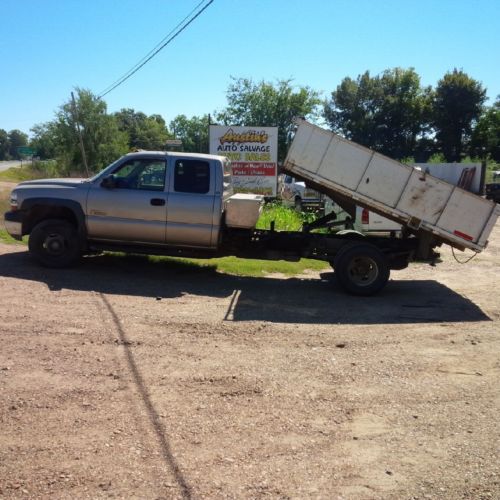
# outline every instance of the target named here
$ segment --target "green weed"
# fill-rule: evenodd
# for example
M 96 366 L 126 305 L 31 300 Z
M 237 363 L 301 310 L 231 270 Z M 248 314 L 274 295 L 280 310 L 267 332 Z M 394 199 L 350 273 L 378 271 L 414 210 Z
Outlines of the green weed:
M 284 206 L 280 202 L 276 202 L 265 205 L 261 215 L 256 226 L 257 229 L 264 229 L 268 230 L 271 229 L 271 223 L 275 222 L 275 230 L 280 231 L 298 231 L 302 228 L 303 220 L 301 214 L 291 209 Z

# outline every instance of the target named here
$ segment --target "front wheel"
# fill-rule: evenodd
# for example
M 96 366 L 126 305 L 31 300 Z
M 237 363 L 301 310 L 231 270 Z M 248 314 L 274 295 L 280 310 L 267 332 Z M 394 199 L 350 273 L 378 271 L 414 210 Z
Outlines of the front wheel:
M 334 262 L 335 273 L 340 284 L 345 290 L 354 295 L 365 296 L 373 295 L 382 289 L 386 284 L 389 278 L 390 270 L 386 256 L 377 248 L 371 245 L 365 244 L 360 244 L 340 251 Z
M 28 245 L 30 253 L 38 262 L 47 267 L 57 268 L 68 267 L 77 263 L 81 256 L 81 252 L 77 234 L 75 227 L 67 221 L 55 219 L 50 219 L 41 222 L 34 227 L 30 235 Z

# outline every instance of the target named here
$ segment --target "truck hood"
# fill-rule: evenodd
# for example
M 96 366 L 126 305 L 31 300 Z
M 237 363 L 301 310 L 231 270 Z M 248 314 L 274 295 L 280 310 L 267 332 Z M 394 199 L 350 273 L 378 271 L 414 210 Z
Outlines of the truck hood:
M 26 181 L 21 182 L 17 187 L 33 186 L 44 187 L 56 186 L 65 187 L 74 187 L 78 186 L 87 181 L 87 179 L 81 178 L 70 178 L 72 179 L 64 178 L 58 179 L 41 179 Z

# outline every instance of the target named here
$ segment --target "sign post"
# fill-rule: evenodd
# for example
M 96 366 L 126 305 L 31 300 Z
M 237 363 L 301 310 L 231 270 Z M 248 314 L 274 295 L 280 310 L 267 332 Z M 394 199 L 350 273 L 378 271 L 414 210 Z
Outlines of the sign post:
M 210 125 L 210 154 L 226 156 L 231 161 L 232 169 L 233 190 L 237 193 L 252 193 L 273 196 L 277 196 L 277 165 L 278 143 L 278 127 L 255 127 Z

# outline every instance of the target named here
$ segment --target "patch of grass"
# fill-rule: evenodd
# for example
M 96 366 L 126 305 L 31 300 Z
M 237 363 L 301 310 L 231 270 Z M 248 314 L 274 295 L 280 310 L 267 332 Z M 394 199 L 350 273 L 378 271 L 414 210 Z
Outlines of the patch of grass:
M 256 229 L 265 229 L 269 230 L 271 227 L 271 222 L 275 221 L 275 231 L 301 231 L 304 224 L 310 224 L 322 215 L 314 211 L 297 212 L 295 209 L 287 207 L 281 204 L 281 202 L 274 202 L 265 205 L 262 213 L 256 225 Z M 312 232 L 321 233 L 327 233 L 330 231 L 326 228 L 314 229 Z
M 261 216 L 260 216 L 256 226 L 257 229 L 271 229 L 271 222 L 275 221 L 275 230 L 280 231 L 298 231 L 301 229 L 303 222 L 302 214 L 290 208 L 284 206 L 280 202 L 270 203 L 264 206 Z
M 40 178 L 45 177 L 42 172 L 29 166 L 24 166 L 22 167 L 13 167 L 7 170 L 0 172 L 0 180 L 12 182 L 21 182 L 27 180 L 39 179 Z
M 8 244 L 27 244 L 27 237 L 23 238 L 23 242 L 18 241 L 11 237 L 3 227 L 0 227 L 0 242 Z
M 0 180 L 15 182 L 20 182 L 28 180 L 62 177 L 71 177 L 64 171 L 66 170 L 60 168 L 56 160 L 45 160 L 43 161 L 38 161 L 33 164 L 29 163 L 24 164 L 22 167 L 12 167 L 5 171 L 0 172 Z
M 278 273 L 290 276 L 304 273 L 307 270 L 319 271 L 324 269 L 329 266 L 325 262 L 308 259 L 302 259 L 298 262 L 258 260 L 254 259 L 242 259 L 230 256 L 221 258 L 209 259 L 181 259 L 182 261 L 201 267 L 207 267 L 214 268 L 220 272 L 234 275 L 258 277 L 273 273 Z M 171 258 L 175 260 L 180 260 L 177 258 Z
M 175 270 L 184 273 L 190 272 L 197 273 L 201 271 L 210 272 L 217 272 L 239 276 L 258 277 L 262 277 L 272 273 L 277 273 L 289 276 L 293 276 L 301 274 L 308 270 L 317 271 L 321 271 L 329 266 L 325 262 L 306 259 L 302 259 L 298 262 L 277 261 L 273 261 L 246 259 L 241 259 L 234 257 L 228 257 L 208 259 L 201 259 L 161 256 L 130 255 L 120 252 L 107 252 L 106 255 L 114 259 L 126 259 L 126 263 L 135 266 L 146 263 L 150 265 L 155 266 L 158 270 L 162 267 L 166 267 L 170 270 Z

